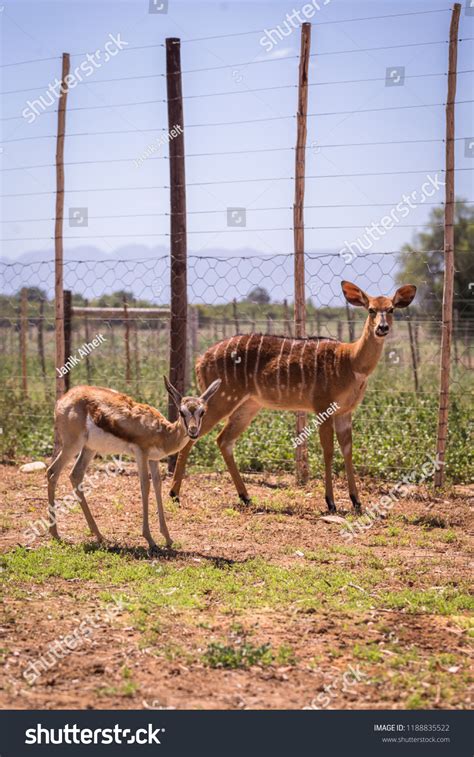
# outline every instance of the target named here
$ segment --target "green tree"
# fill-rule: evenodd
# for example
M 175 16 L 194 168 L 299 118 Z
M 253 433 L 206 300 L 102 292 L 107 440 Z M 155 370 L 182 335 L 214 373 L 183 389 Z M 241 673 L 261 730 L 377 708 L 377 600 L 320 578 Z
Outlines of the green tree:
M 26 287 L 27 302 L 40 302 L 41 300 L 46 301 L 48 300 L 47 294 L 44 290 L 39 287 L 35 286 Z M 21 291 L 20 289 L 16 296 L 16 298 L 19 300 L 21 296 Z
M 441 311 L 444 273 L 444 255 L 443 251 L 444 237 L 444 207 L 436 207 L 431 212 L 425 230 L 415 235 L 413 243 L 404 245 L 398 259 L 399 269 L 397 276 L 397 283 L 413 283 L 420 288 L 415 302 L 419 309 L 433 317 L 439 317 Z M 460 319 L 474 318 L 474 286 L 469 287 L 474 281 L 474 207 L 469 205 L 465 201 L 458 199 L 455 208 L 455 226 L 454 230 L 455 248 L 455 256 L 454 307 Z
M 248 293 L 246 300 L 250 302 L 257 304 L 268 304 L 271 298 L 267 290 L 263 287 L 257 286 Z

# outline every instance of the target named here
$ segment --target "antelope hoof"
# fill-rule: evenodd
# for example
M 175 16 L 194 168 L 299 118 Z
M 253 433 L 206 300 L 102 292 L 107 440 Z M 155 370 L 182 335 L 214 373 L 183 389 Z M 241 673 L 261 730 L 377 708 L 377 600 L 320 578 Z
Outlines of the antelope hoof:
M 172 490 L 170 490 L 169 495 L 173 502 L 177 503 L 178 504 L 180 503 L 180 499 L 178 494 L 177 494 Z
M 362 507 L 360 502 L 355 495 L 350 495 L 350 498 L 354 508 L 355 513 L 357 514 L 361 514 L 362 512 Z
M 333 500 L 327 496 L 326 495 L 325 499 L 328 509 L 330 513 L 337 513 L 336 506 Z
M 245 494 L 238 494 L 239 498 L 243 504 L 248 505 L 252 504 L 251 503 L 251 499 Z

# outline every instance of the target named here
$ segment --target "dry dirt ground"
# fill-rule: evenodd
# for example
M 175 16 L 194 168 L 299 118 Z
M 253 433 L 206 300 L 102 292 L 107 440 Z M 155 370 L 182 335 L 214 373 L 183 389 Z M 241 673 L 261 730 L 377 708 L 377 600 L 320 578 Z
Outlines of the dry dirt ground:
M 26 474 L 14 467 L 0 466 L 2 603 L 0 707 L 7 708 L 176 708 L 181 709 L 356 708 L 469 708 L 469 560 L 469 520 L 474 500 L 474 487 L 455 487 L 435 496 L 425 487 L 411 487 L 409 495 L 398 500 L 388 516 L 351 541 L 341 537 L 342 524 L 322 521 L 325 506 L 321 481 L 313 481 L 305 488 L 296 488 L 292 476 L 246 475 L 253 505 L 240 506 L 227 475 L 194 473 L 184 481 L 180 506 L 164 500 L 175 548 L 150 555 L 141 536 L 141 511 L 138 476 L 131 465 L 119 476 L 107 476 L 98 462 L 99 488 L 88 498 L 108 545 L 98 550 L 87 533 L 85 521 L 78 507 L 58 519 L 64 543 L 55 545 L 46 534 L 29 541 L 26 529 L 46 512 L 45 472 Z M 363 504 L 375 504 L 391 487 L 368 481 L 360 483 Z M 335 483 L 339 510 L 352 523 L 344 480 Z M 33 683 L 22 675 L 32 662 L 40 674 Z M 53 646 L 75 631 L 76 647 Z M 57 493 L 62 497 L 70 491 L 66 477 Z M 114 614 L 106 616 L 106 606 L 121 601 Z M 159 537 L 154 511 L 151 507 L 155 538 Z

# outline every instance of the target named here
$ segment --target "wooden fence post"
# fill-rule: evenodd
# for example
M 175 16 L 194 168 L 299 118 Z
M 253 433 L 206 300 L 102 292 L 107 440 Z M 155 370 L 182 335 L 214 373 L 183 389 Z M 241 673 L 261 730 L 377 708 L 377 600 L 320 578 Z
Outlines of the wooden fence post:
M 44 301 L 41 297 L 39 304 L 39 313 L 37 329 L 37 337 L 38 353 L 40 364 L 45 390 L 45 394 L 47 398 L 48 392 L 44 344 Z
M 293 336 L 292 328 L 289 309 L 287 300 L 285 297 L 283 305 L 284 311 L 284 316 L 285 330 L 287 334 L 291 337 Z
M 70 290 L 64 290 L 64 348 L 65 360 L 67 361 L 71 355 L 72 351 L 72 335 L 71 331 L 72 327 L 72 294 Z M 70 388 L 70 370 L 64 376 L 64 386 L 66 393 Z
M 198 312 L 196 307 L 189 306 L 188 311 L 188 361 L 186 375 L 186 385 L 187 389 L 191 385 L 193 378 L 195 360 L 198 353 Z
M 186 224 L 185 155 L 180 43 L 179 38 L 166 38 L 166 47 L 168 127 L 169 132 L 178 133 L 169 143 L 170 193 L 170 207 L 171 289 L 170 345 L 170 365 L 169 380 L 181 394 L 185 392 L 187 333 L 187 247 Z M 178 411 L 170 396 L 168 406 L 168 416 L 171 421 L 177 420 Z M 176 455 L 169 458 L 169 471 L 174 469 Z
M 445 153 L 446 157 L 444 235 L 444 261 L 445 265 L 443 291 L 440 381 L 437 444 L 437 468 L 435 472 L 434 483 L 436 487 L 442 486 L 445 480 L 445 459 L 448 428 L 450 369 L 453 315 L 454 271 L 454 249 L 455 163 L 455 109 L 458 29 L 461 7 L 460 3 L 455 3 L 452 12 L 450 28 L 448 68 L 448 89 L 446 105 L 446 140 Z
M 28 320 L 27 305 L 28 307 L 27 292 L 27 288 L 23 287 L 21 290 L 20 299 L 20 357 L 22 381 L 22 393 L 26 398 L 28 394 L 27 365 L 27 342 Z
M 234 326 L 235 334 L 239 334 L 239 321 L 238 317 L 237 302 L 235 297 L 232 304 L 233 308 L 233 312 Z
M 70 69 L 70 58 L 68 53 L 62 53 L 62 63 L 61 86 L 58 105 L 57 135 L 56 150 L 56 194 L 55 227 L 55 331 L 56 353 L 55 359 L 56 373 L 56 398 L 59 399 L 65 392 L 65 377 L 59 374 L 59 369 L 65 364 L 64 337 L 63 258 L 63 230 L 64 208 L 64 145 L 66 121 L 66 111 L 68 87 L 65 81 Z M 57 436 L 54 443 L 57 449 Z
M 311 24 L 303 23 L 301 29 L 301 39 L 298 92 L 297 137 L 295 156 L 295 197 L 293 209 L 294 237 L 294 255 L 295 301 L 294 305 L 295 337 L 305 337 L 306 331 L 305 265 L 304 254 L 304 203 L 305 181 L 305 158 L 307 131 L 308 76 L 311 34 Z M 298 483 L 303 484 L 307 482 L 309 475 L 308 450 L 306 439 L 295 451 L 296 473 Z M 302 432 L 307 422 L 306 413 L 298 412 L 296 416 L 296 437 Z
M 418 365 L 417 359 L 415 339 L 414 330 L 413 325 L 411 319 L 411 315 L 408 311 L 407 316 L 407 322 L 410 345 L 412 362 L 415 391 L 417 393 L 419 393 Z
M 347 319 L 348 329 L 349 342 L 355 341 L 355 334 L 354 319 L 353 312 L 346 301 L 346 315 Z
M 85 341 L 87 344 L 90 340 L 89 322 L 87 313 L 85 313 L 84 318 L 84 327 Z M 86 368 L 87 382 L 90 386 L 91 382 L 91 367 L 88 352 L 85 357 Z M 88 300 L 85 300 L 85 306 L 88 307 Z
M 130 325 L 128 313 L 128 308 L 126 296 L 123 297 L 124 321 L 124 335 L 125 357 L 126 368 L 125 373 L 126 381 L 128 387 L 131 381 L 131 372 L 130 349 Z
M 136 316 L 132 320 L 133 325 L 134 345 L 134 357 L 135 379 L 135 390 L 138 395 L 140 392 L 140 368 L 139 345 L 139 337 L 138 320 Z

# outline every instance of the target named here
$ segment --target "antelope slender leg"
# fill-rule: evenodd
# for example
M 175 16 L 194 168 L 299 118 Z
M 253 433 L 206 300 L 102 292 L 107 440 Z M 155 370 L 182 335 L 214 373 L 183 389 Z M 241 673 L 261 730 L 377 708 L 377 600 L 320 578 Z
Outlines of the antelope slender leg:
M 97 539 L 100 543 L 104 540 L 99 530 L 95 520 L 90 510 L 81 486 L 87 468 L 95 456 L 95 452 L 89 448 L 84 447 L 78 457 L 70 475 L 70 480 L 74 490 L 74 493 L 78 499 L 91 532 Z
M 237 439 L 245 430 L 261 409 L 261 405 L 254 400 L 249 399 L 236 409 L 229 417 L 226 424 L 216 439 L 225 462 L 230 473 L 240 499 L 246 504 L 250 503 L 248 492 L 238 470 L 233 454 L 233 448 Z
M 335 417 L 334 421 L 336 434 L 344 459 L 350 498 L 356 513 L 361 513 L 361 504 L 359 500 L 352 459 L 352 417 L 351 412 L 343 415 Z
M 174 472 L 169 494 L 172 499 L 179 502 L 179 498 L 180 490 L 185 471 L 186 464 L 191 450 L 193 446 L 196 442 L 190 440 L 186 446 L 179 452 L 177 461 Z M 219 422 L 231 413 L 233 409 L 232 405 L 228 404 L 223 406 L 219 411 L 210 409 L 204 416 L 201 428 L 200 437 L 204 436 L 207 433 Z
M 48 490 L 48 512 L 49 530 L 52 537 L 56 539 L 60 539 L 58 531 L 56 517 L 55 494 L 58 481 L 62 471 L 78 450 L 73 447 L 68 448 L 64 445 L 52 462 L 47 470 Z
M 179 453 L 173 475 L 173 477 L 169 494 L 172 499 L 179 502 L 179 495 L 188 457 L 194 444 L 193 440 L 189 442 Z
M 149 526 L 149 500 L 150 484 L 148 468 L 148 456 L 140 450 L 137 449 L 135 453 L 138 467 L 140 482 L 143 508 L 143 522 L 142 535 L 148 542 L 150 548 L 152 549 L 156 548 L 156 544 L 151 534 Z
M 172 546 L 172 540 L 168 531 L 163 508 L 161 486 L 161 480 L 158 462 L 150 460 L 148 464 L 150 469 L 151 477 L 156 497 L 160 531 L 166 541 L 168 547 Z
M 336 507 L 334 499 L 332 476 L 332 466 L 334 450 L 334 430 L 332 420 L 326 420 L 319 428 L 320 441 L 322 446 L 325 466 L 325 497 L 326 503 L 330 512 L 336 512 Z

